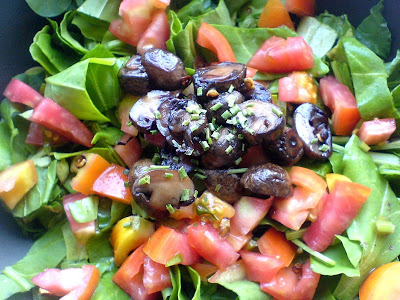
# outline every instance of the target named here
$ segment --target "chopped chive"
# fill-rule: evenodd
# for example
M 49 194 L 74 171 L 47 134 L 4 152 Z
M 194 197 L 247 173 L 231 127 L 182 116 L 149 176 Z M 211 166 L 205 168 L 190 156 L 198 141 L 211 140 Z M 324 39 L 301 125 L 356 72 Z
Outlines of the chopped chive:
M 247 168 L 240 168 L 236 169 L 229 169 L 227 173 L 230 174 L 239 174 L 244 173 L 249 169 Z
M 232 93 L 234 89 L 234 86 L 231 84 L 228 90 L 229 93 Z
M 200 109 L 197 105 L 193 104 L 191 105 L 190 105 L 186 107 L 186 111 L 192 114 L 198 114 L 200 113 Z
M 172 144 L 173 144 L 175 148 L 180 148 L 181 146 L 176 140 L 172 140 Z
M 196 125 L 191 126 L 190 129 L 192 132 L 193 132 L 199 129 L 199 126 L 195 124 Z
M 296 230 L 292 230 L 294 231 L 289 230 L 285 232 L 286 238 L 288 240 L 298 239 L 302 237 L 302 236 L 306 230 L 306 228 L 302 228 L 304 229 Z
M 160 119 L 161 117 L 161 113 L 157 110 L 154 111 L 154 117 L 155 115 L 156 119 Z
M 190 198 L 190 190 L 188 189 L 184 189 L 182 192 L 180 201 L 188 201 Z
M 129 169 L 124 169 L 123 173 L 124 175 L 128 175 L 129 173 Z
M 206 176 L 199 173 L 195 173 L 194 176 L 195 177 L 196 177 L 202 180 L 206 179 Z
M 335 266 L 335 261 L 317 251 L 313 250 L 304 243 L 298 239 L 293 239 L 295 240 L 291 240 L 291 241 L 303 250 L 313 256 L 317 259 L 329 266 Z
M 242 147 L 242 151 L 245 151 L 245 144 L 243 142 Z
M 199 168 L 195 168 L 195 171 L 204 175 L 206 174 L 204 170 Z
M 210 147 L 208 143 L 206 142 L 208 141 L 203 141 L 200 143 L 203 149 L 203 150 L 207 151 Z
M 168 159 L 168 155 L 164 154 L 163 154 L 160 156 L 164 159 Z
M 195 190 L 194 193 L 193 197 L 194 196 L 195 199 L 198 195 L 198 190 Z
M 190 121 L 191 120 L 187 119 L 183 121 L 182 124 L 182 125 L 186 126 L 189 125 Z
M 201 153 L 197 150 L 194 150 L 193 153 L 194 156 L 199 156 L 200 154 Z
M 150 131 L 151 135 L 154 135 L 158 133 L 158 130 L 152 130 Z
M 208 128 L 206 128 L 206 139 L 209 145 L 210 143 L 210 146 L 213 142 L 211 138 L 210 131 L 210 129 Z
M 243 140 L 244 138 L 243 134 L 238 134 L 238 136 L 237 136 L 239 140 Z
M 232 117 L 232 115 L 230 111 L 228 110 L 227 110 L 223 113 L 222 113 L 221 117 L 226 120 Z
M 226 137 L 227 142 L 228 141 L 232 141 L 232 140 L 235 136 L 233 134 L 229 133 Z
M 215 131 L 216 129 L 215 125 L 212 123 L 207 124 L 209 125 L 209 129 L 212 131 Z
M 149 166 L 147 169 L 146 167 L 146 171 L 159 170 L 166 170 L 170 169 L 170 166 L 168 165 L 153 165 Z
M 318 138 L 313 138 L 313 140 L 312 138 L 310 142 L 313 144 L 318 143 Z
M 186 150 L 185 153 L 187 156 L 191 156 L 193 154 L 194 150 L 195 149 L 190 148 Z
M 255 132 L 252 128 L 248 127 L 246 127 L 245 130 L 252 135 L 256 134 L 255 133 Z
M 235 165 L 239 165 L 242 160 L 242 159 L 240 156 L 238 159 L 234 161 Z
M 251 116 L 254 115 L 253 109 L 252 111 L 250 108 L 247 108 L 246 111 L 247 116 Z
M 391 222 L 385 218 L 380 218 L 375 221 L 375 225 L 376 229 L 379 234 L 385 234 L 385 235 L 393 233 L 395 229 L 395 225 Z
M 150 184 L 151 180 L 151 178 L 148 174 L 146 175 L 141 178 L 140 179 L 138 183 L 140 184 L 138 185 Z
M 218 183 L 215 187 L 215 191 L 218 192 L 219 192 L 220 188 L 221 190 L 221 185 L 219 184 Z
M 231 109 L 230 107 L 230 113 L 231 111 L 232 115 L 234 115 L 238 114 L 241 110 L 239 106 L 240 105 L 235 104 Z
M 212 124 L 215 125 L 216 123 L 216 118 L 214 116 L 212 119 Z
M 133 124 L 131 120 L 128 120 L 126 123 L 127 126 L 132 126 Z
M 279 117 L 281 117 L 283 114 L 279 109 L 273 106 L 272 107 L 272 112 Z
M 219 102 L 220 103 L 217 103 L 210 108 L 212 111 L 216 111 L 222 107 L 223 105 L 223 104 Z
M 210 136 L 216 140 L 218 140 L 219 136 L 220 138 L 220 133 L 216 131 L 214 131 L 212 135 Z
M 165 178 L 172 178 L 173 177 L 173 173 L 165 173 L 164 177 L 165 175 Z
M 255 106 L 254 105 L 254 103 L 246 103 L 246 108 L 251 107 Z
M 173 214 L 175 211 L 175 209 L 170 203 L 166 205 L 166 209 L 168 210 L 170 214 Z
M 227 154 L 230 154 L 233 150 L 233 148 L 230 144 L 225 150 L 226 155 Z
M 152 159 L 153 162 L 156 163 L 156 164 L 161 162 L 161 157 L 159 153 L 155 153 Z
M 248 119 L 246 117 L 243 113 L 244 112 L 239 112 L 236 116 L 238 119 L 238 121 L 241 126 L 241 127 L 245 128 L 246 127 L 248 123 Z
M 318 148 L 318 149 L 323 152 L 326 152 L 330 150 L 330 147 L 328 145 L 324 144 L 322 145 Z
M 124 181 L 124 187 L 129 187 L 129 181 Z
M 238 119 L 235 117 L 227 120 L 226 121 L 227 124 L 236 125 L 238 124 Z
M 200 87 L 198 87 L 197 90 L 197 96 L 202 96 L 203 94 L 203 89 Z
M 191 120 L 199 120 L 200 119 L 200 115 L 198 114 L 191 114 L 190 117 Z
M 233 107 L 234 106 L 236 97 L 235 96 L 231 94 L 232 95 L 228 95 L 226 99 L 226 101 L 229 107 Z
M 370 146 L 364 142 L 362 141 L 359 142 L 359 147 L 362 151 L 367 152 L 370 150 Z
M 199 161 L 196 159 L 191 159 L 191 163 L 194 165 L 199 165 Z
M 174 158 L 172 158 L 175 163 L 178 163 L 180 161 L 179 157 L 175 156 L 172 157 Z
M 183 166 L 181 167 L 180 167 L 178 171 L 181 181 L 188 176 Z

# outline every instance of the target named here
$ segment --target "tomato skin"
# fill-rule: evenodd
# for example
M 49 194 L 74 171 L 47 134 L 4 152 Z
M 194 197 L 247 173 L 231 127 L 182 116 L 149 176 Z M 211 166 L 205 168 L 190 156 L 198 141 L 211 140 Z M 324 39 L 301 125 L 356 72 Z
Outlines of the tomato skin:
M 14 77 L 8 84 L 2 94 L 13 102 L 21 103 L 26 105 L 32 108 L 36 107 L 43 98 L 43 96 L 29 85 Z
M 34 109 L 32 114 L 29 119 L 29 120 L 53 131 L 75 143 L 83 145 L 89 148 L 93 146 L 91 142 L 94 136 L 92 132 L 79 120 L 75 116 L 52 100 L 44 97 Z
M 207 23 L 203 22 L 200 27 L 197 36 L 196 42 L 201 46 L 211 51 L 218 56 L 218 62 L 226 62 L 224 61 L 236 62 L 236 58 L 230 45 L 224 36 L 215 28 Z
M 114 146 L 114 149 L 124 162 L 127 166 L 129 168 L 136 162 L 140 159 L 141 155 L 142 155 L 143 149 L 137 137 L 128 135 L 129 134 L 124 134 L 120 140 L 118 142 L 116 146 Z
M 304 233 L 302 238 L 311 249 L 318 251 L 324 251 L 333 241 L 336 234 L 342 234 L 350 224 L 357 214 L 360 209 L 371 193 L 372 189 L 358 183 L 343 181 L 338 181 L 331 192 L 327 197 L 324 205 L 316 221 L 311 224 Z
M 246 278 L 246 270 L 244 262 L 241 258 L 237 262 L 223 270 L 220 269 L 215 272 L 215 274 L 208 279 L 208 282 L 213 283 L 218 283 L 231 282 L 239 280 L 245 280 Z
M 393 299 L 397 299 L 400 294 L 400 287 L 398 283 L 398 276 L 400 273 L 400 262 L 391 262 L 383 265 L 374 270 L 366 279 L 362 284 L 359 293 L 359 299 L 362 300 Z
M 188 227 L 188 239 L 189 243 L 198 254 L 210 262 L 216 265 L 221 269 L 224 269 L 231 265 L 239 258 L 239 254 L 235 252 L 233 248 L 228 241 L 222 239 L 219 234 L 217 230 L 207 223 L 202 222 L 198 222 Z
M 218 267 L 205 260 L 204 261 L 196 263 L 190 266 L 199 274 L 199 275 L 202 281 L 207 281 L 209 276 L 215 273 L 219 270 Z
M 335 134 L 345 136 L 350 135 L 361 118 L 357 107 L 357 103 L 356 99 L 347 86 L 341 83 L 333 76 L 328 76 L 320 79 L 320 91 L 321 97 L 325 105 L 329 107 L 332 113 L 332 124 Z
M 116 164 L 112 164 L 94 181 L 92 188 L 93 193 L 99 195 L 103 197 L 107 197 L 113 200 L 121 202 L 126 204 L 130 204 L 133 199 L 129 188 L 125 184 L 128 180 L 128 176 L 124 173 L 126 169 Z
M 314 56 L 311 47 L 305 42 L 304 38 L 300 36 L 296 37 L 289 37 L 286 39 L 274 36 L 264 42 L 249 61 L 247 65 L 260 71 L 270 73 L 289 73 L 295 71 L 303 71 L 312 68 L 314 64 Z
M 364 121 L 357 133 L 361 141 L 365 142 L 368 145 L 374 145 L 387 142 L 387 141 L 396 129 L 396 121 L 392 118 L 385 119 L 376 119 L 369 121 Z
M 315 12 L 315 0 L 286 0 L 285 6 L 289 12 L 297 15 L 301 17 L 308 16 L 314 16 Z
M 167 16 L 164 10 L 159 10 L 154 13 L 151 22 L 142 35 L 137 45 L 137 52 L 143 55 L 148 49 L 155 48 L 167 50 L 166 42 L 170 36 L 169 26 Z
M 46 138 L 46 142 L 50 143 L 50 145 L 56 145 L 63 144 L 68 142 L 68 140 L 58 134 L 47 129 L 38 124 L 31 122 L 25 143 L 30 145 L 39 146 L 43 146 Z
M 274 28 L 285 25 L 286 26 L 293 30 L 295 30 L 294 26 L 287 9 L 282 3 L 281 0 L 268 0 L 264 7 L 257 24 L 261 28 Z
M 312 77 L 307 73 L 303 71 L 296 71 L 298 72 L 293 72 L 286 77 L 281 78 L 279 81 L 279 90 L 278 97 L 279 101 L 283 102 L 287 102 L 299 104 L 304 103 L 308 103 L 317 104 L 317 88 L 313 81 Z
M 164 289 L 172 286 L 171 277 L 170 279 L 169 269 L 162 264 L 157 263 L 150 259 L 147 255 L 144 259 L 144 267 L 143 280 L 143 284 L 148 293 L 151 294 L 158 292 Z

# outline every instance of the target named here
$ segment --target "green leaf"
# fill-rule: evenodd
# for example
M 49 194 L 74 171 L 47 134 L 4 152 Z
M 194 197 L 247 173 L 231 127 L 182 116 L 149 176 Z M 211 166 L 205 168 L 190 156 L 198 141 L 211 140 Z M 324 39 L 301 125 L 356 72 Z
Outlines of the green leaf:
M 101 300 L 105 299 L 110 300 L 129 300 L 130 298 L 125 292 L 112 281 L 112 279 L 115 273 L 115 269 L 114 271 L 105 272 L 101 277 L 96 289 L 92 297 L 91 296 L 91 300 Z
M 69 204 L 69 207 L 72 215 L 74 219 L 77 223 L 84 223 L 92 221 L 97 219 L 98 208 L 98 204 L 99 200 L 97 196 L 89 196 L 87 197 Z
M 335 30 L 338 34 L 338 38 L 345 36 L 353 36 L 354 29 L 353 27 L 348 20 L 347 15 L 337 16 L 325 12 L 325 13 L 320 14 L 317 18 L 320 22 L 329 26 Z
M 86 247 L 77 241 L 69 223 L 70 222 L 66 222 L 61 228 L 63 235 L 65 243 L 66 251 L 66 259 L 70 261 L 79 261 L 86 260 L 88 259 L 88 255 L 86 249 Z
M 400 253 L 400 232 L 398 231 L 388 235 L 379 235 L 375 229 L 374 219 L 382 217 L 391 222 L 398 228 L 400 228 L 400 203 L 387 182 L 379 172 L 370 155 L 359 148 L 359 140 L 357 136 L 352 136 L 345 148 L 345 155 L 343 160 L 344 168 L 343 174 L 353 181 L 372 188 L 371 194 L 360 210 L 358 214 L 347 230 L 348 238 L 354 241 L 359 241 L 363 248 L 363 252 L 360 264 L 360 276 L 350 278 L 343 275 L 333 295 L 338 299 L 351 299 L 355 297 L 362 282 L 372 269 L 395 259 Z
M 120 4 L 121 4 L 121 0 L 87 0 L 76 10 L 79 12 L 100 20 L 107 21 L 108 23 L 120 17 L 118 13 Z
M 221 285 L 237 294 L 238 298 L 243 300 L 248 299 L 267 300 L 271 300 L 272 298 L 271 296 L 265 293 L 260 289 L 260 285 L 257 283 L 251 281 L 245 280 L 244 281 L 240 281 L 221 283 Z
M 55 17 L 65 12 L 69 9 L 70 9 L 71 5 L 74 2 L 71 0 L 26 0 L 27 3 L 32 10 L 37 14 L 43 17 Z
M 400 50 L 397 50 L 395 58 L 389 63 L 385 64 L 386 71 L 388 75 L 388 86 L 390 90 L 392 90 L 400 85 Z
M 109 126 L 100 130 L 100 131 L 96 133 L 92 141 L 93 144 L 95 144 L 99 141 L 101 141 L 109 145 L 115 146 L 120 139 L 123 135 L 124 134 L 120 129 L 113 127 Z
M 113 256 L 113 250 L 109 240 L 111 231 L 109 228 L 108 230 L 104 230 L 99 233 L 96 234 L 89 238 L 87 242 L 86 247 L 90 263 L 96 263 L 100 261 L 105 258 L 112 258 Z

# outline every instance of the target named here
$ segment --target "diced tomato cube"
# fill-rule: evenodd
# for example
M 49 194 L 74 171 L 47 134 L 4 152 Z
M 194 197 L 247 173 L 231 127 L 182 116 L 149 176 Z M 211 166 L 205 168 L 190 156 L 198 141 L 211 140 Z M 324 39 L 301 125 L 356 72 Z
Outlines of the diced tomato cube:
M 359 136 L 360 140 L 364 142 L 368 145 L 375 145 L 387 142 L 391 135 L 395 132 L 396 128 L 396 121 L 392 118 L 388 118 L 386 119 L 376 119 L 368 121 L 364 121 L 359 130 L 357 134 Z
M 26 105 L 32 108 L 36 107 L 43 98 L 43 96 L 29 85 L 14 77 L 9 83 L 3 93 L 3 95 L 9 99 L 13 102 L 21 103 Z

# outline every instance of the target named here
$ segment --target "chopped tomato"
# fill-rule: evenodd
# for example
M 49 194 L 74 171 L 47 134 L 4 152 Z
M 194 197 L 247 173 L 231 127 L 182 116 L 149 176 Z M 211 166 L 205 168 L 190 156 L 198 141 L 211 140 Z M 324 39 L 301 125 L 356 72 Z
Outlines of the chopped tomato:
M 277 272 L 284 267 L 284 263 L 279 259 L 274 256 L 266 255 L 259 253 L 241 250 L 240 255 L 243 260 L 245 266 L 247 278 L 252 281 L 260 282 L 267 282 L 273 279 Z
M 226 240 L 222 239 L 217 230 L 207 223 L 202 222 L 198 222 L 188 227 L 188 240 L 191 247 L 205 259 L 212 263 L 216 265 L 221 269 L 224 269 L 231 265 L 238 259 L 239 255 L 233 248 Z
M 166 42 L 170 36 L 169 26 L 167 16 L 164 10 L 157 10 L 152 17 L 152 21 L 151 22 L 142 35 L 138 43 L 137 48 L 137 52 L 140 54 L 144 54 L 148 49 L 155 48 L 167 50 Z
M 170 279 L 169 269 L 162 264 L 157 263 L 150 259 L 147 255 L 144 259 L 144 263 L 143 284 L 148 294 L 152 294 L 160 291 L 164 289 L 172 286 L 171 277 Z
M 400 273 L 400 262 L 397 261 L 382 265 L 373 271 L 367 278 L 363 283 L 359 291 L 359 300 L 369 300 L 392 299 L 396 299 L 400 294 L 400 287 L 398 283 L 398 277 Z
M 224 201 L 220 199 L 208 191 L 206 190 L 202 195 L 195 200 L 196 209 L 196 213 L 205 221 L 209 221 L 217 223 L 220 223 L 224 218 L 231 219 L 235 213 L 235 209 L 231 205 Z
M 273 73 L 289 73 L 295 71 L 303 71 L 312 68 L 314 64 L 314 56 L 311 48 L 301 36 L 295 37 L 289 37 L 286 39 L 274 36 L 264 42 L 252 57 L 247 64 L 249 66 L 257 69 L 262 72 Z
M 185 206 L 180 206 L 179 208 L 175 208 L 173 213 L 170 213 L 170 217 L 178 220 L 187 219 L 195 219 L 199 216 L 196 213 L 196 206 L 195 202 L 193 202 L 189 205 Z
M 335 134 L 345 136 L 350 135 L 361 118 L 357 106 L 356 98 L 354 96 L 347 86 L 341 83 L 333 76 L 328 76 L 320 79 L 320 91 L 321 97 L 325 105 L 328 106 L 332 113 L 332 124 Z
M 79 120 L 75 116 L 52 100 L 44 97 L 34 109 L 32 114 L 29 119 L 31 121 L 41 125 L 50 130 L 57 133 L 71 141 L 85 146 L 89 148 L 93 146 L 91 142 L 94 136 L 92 132 Z
M 165 146 L 166 142 L 166 138 L 159 132 L 155 134 L 152 134 L 144 133 L 144 139 L 150 143 L 151 144 L 158 147 L 162 148 Z
M 284 4 L 279 0 L 268 0 L 264 7 L 259 19 L 257 25 L 262 28 L 274 28 L 285 25 L 293 30 L 295 29 L 293 23 L 291 19 L 288 11 Z
M 368 145 L 374 145 L 387 142 L 391 135 L 395 132 L 396 128 L 396 121 L 392 118 L 388 118 L 386 119 L 376 119 L 368 121 L 364 121 L 357 133 L 361 141 L 365 142 Z
M 93 185 L 96 180 L 105 170 L 109 168 L 111 164 L 98 154 L 92 153 L 84 153 L 86 154 L 79 155 L 73 162 L 71 166 L 71 171 L 77 173 L 76 176 L 71 179 L 70 184 L 73 189 L 78 192 L 88 195 L 92 193 L 92 189 Z
M 164 265 L 171 262 L 172 259 L 177 259 L 177 263 L 185 265 L 191 265 L 201 260 L 197 252 L 193 249 L 189 243 L 188 234 L 173 229 L 165 226 L 160 226 L 156 231 L 150 238 L 143 251 L 154 261 Z
M 26 105 L 32 108 L 36 107 L 43 98 L 43 96 L 29 85 L 14 77 L 9 83 L 3 93 L 3 95 L 9 99 L 13 102 L 21 103 Z
M 31 122 L 30 125 L 27 137 L 26 138 L 25 143 L 31 145 L 38 146 L 42 146 L 46 143 L 49 143 L 51 145 L 56 145 L 63 144 L 68 142 L 68 140 L 58 134 L 47 129 L 38 124 Z
M 207 281 L 207 278 L 211 275 L 215 273 L 219 270 L 217 266 L 205 260 L 204 261 L 196 263 L 190 266 L 199 274 L 199 275 L 202 281 Z
M 219 270 L 215 272 L 215 274 L 208 279 L 208 282 L 213 283 L 218 283 L 231 282 L 241 280 L 245 280 L 246 278 L 246 270 L 244 262 L 241 258 L 240 260 L 239 260 L 235 263 L 224 270 L 219 269 Z
M 250 241 L 253 235 L 250 233 L 249 233 L 245 235 L 236 235 L 231 232 L 229 232 L 226 238 L 227 241 L 231 244 L 235 251 L 239 251 L 240 250 Z
M 125 172 L 126 169 L 120 166 L 115 164 L 111 164 L 96 180 L 93 185 L 92 188 L 93 193 L 99 195 L 103 197 L 107 197 L 113 200 L 121 202 L 126 204 L 130 204 L 133 199 L 129 188 L 126 183 L 128 182 L 128 177 Z
M 165 10 L 170 3 L 170 0 L 153 0 L 153 5 L 157 8 Z
M 273 256 L 282 261 L 285 267 L 289 266 L 293 259 L 296 253 L 296 248 L 294 244 L 287 240 L 285 234 L 276 230 L 272 227 L 263 234 L 257 242 L 258 247 L 260 252 L 265 255 Z
M 31 188 L 35 186 L 38 181 L 38 177 L 36 169 L 33 160 L 28 160 L 15 164 L 7 168 L 0 172 L 0 197 L 7 206 L 8 208 L 12 210 Z
M 327 187 L 327 183 L 315 172 L 309 169 L 303 167 L 295 166 L 290 169 L 289 174 L 292 184 L 306 188 L 311 191 L 316 192 L 323 193 Z
M 94 265 L 85 265 L 81 268 L 70 268 L 61 270 L 57 269 L 48 269 L 32 278 L 31 280 L 34 284 L 47 291 L 52 295 L 59 296 L 67 296 L 63 299 L 89 300 L 93 294 L 96 288 L 100 278 L 100 272 Z
M 121 158 L 127 166 L 129 168 L 137 161 L 139 160 L 142 154 L 143 150 L 143 149 L 137 137 L 131 136 L 125 133 L 114 148 L 116 152 Z
M 298 264 L 287 267 L 280 270 L 271 281 L 261 283 L 261 289 L 278 300 L 309 300 L 313 299 L 320 278 L 320 274 L 313 272 L 310 265 L 310 259 L 300 266 Z
M 132 125 L 132 123 L 129 119 L 129 113 L 132 107 L 137 101 L 140 97 L 131 95 L 126 95 L 121 101 L 118 108 L 118 114 L 119 120 L 121 123 L 121 131 L 128 134 L 132 136 L 137 136 L 138 132 L 137 128 L 136 127 Z
M 281 78 L 279 81 L 279 90 L 278 97 L 279 101 L 284 102 L 288 102 L 298 104 L 304 103 L 308 103 L 317 104 L 317 88 L 313 81 L 312 77 L 306 72 L 302 71 L 298 71 L 290 74 L 286 77 Z
M 250 77 L 253 78 L 257 72 L 258 70 L 254 68 L 248 67 L 247 65 L 246 72 L 246 77 Z
M 203 22 L 200 27 L 197 36 L 196 42 L 202 47 L 206 48 L 212 52 L 217 55 L 219 62 L 226 62 L 224 61 L 236 62 L 236 59 L 232 49 L 229 43 L 223 35 L 215 28 L 207 23 Z
M 243 156 L 241 157 L 242 159 L 239 165 L 239 167 L 249 167 L 256 164 L 268 162 L 268 158 L 263 149 L 262 145 L 260 143 L 259 145 L 255 145 L 250 147 L 247 149 L 247 153 Z
M 297 15 L 301 17 L 308 16 L 313 16 L 315 13 L 315 0 L 286 0 L 285 6 L 289 12 Z
M 338 181 L 334 186 L 332 191 L 327 197 L 324 205 L 316 221 L 311 224 L 303 235 L 303 239 L 310 248 L 317 251 L 324 251 L 333 241 L 336 234 L 341 235 L 350 224 L 357 214 L 360 209 L 371 193 L 372 189 L 358 183 L 343 181 Z
M 347 177 L 341 174 L 331 173 L 325 175 L 328 188 L 329 191 L 333 191 L 334 187 L 335 186 L 337 182 L 344 181 L 352 182 L 351 181 L 348 177 Z
M 242 235 L 246 235 L 253 230 L 266 215 L 270 208 L 273 201 L 273 197 L 266 199 L 256 198 L 243 196 L 239 201 L 234 204 L 235 213 L 231 220 L 231 226 L 230 230 L 232 234 L 240 236 Z
M 77 240 L 83 244 L 86 244 L 87 240 L 96 233 L 96 222 L 95 220 L 88 222 L 82 223 L 78 223 L 74 218 L 69 207 L 70 204 L 83 199 L 88 196 L 80 193 L 76 193 L 74 194 L 70 194 L 63 197 L 63 204 L 64 210 L 70 225 L 71 229 Z

